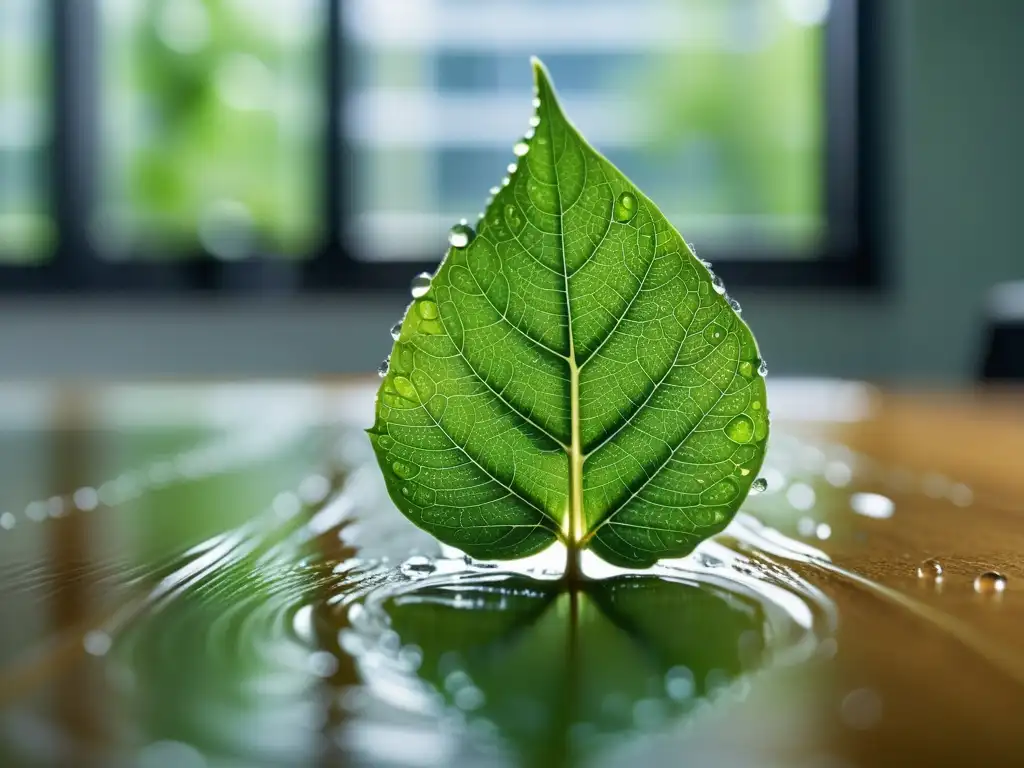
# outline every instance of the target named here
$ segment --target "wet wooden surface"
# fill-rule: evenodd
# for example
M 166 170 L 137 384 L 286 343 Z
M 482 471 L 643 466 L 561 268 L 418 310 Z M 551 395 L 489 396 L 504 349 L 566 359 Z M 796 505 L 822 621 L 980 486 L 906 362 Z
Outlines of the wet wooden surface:
M 772 381 L 773 440 L 767 493 L 751 498 L 745 510 L 783 534 L 821 550 L 828 560 L 793 558 L 785 564 L 825 592 L 837 608 L 838 628 L 809 662 L 759 671 L 741 693 L 719 702 L 688 728 L 684 749 L 694 764 L 845 766 L 900 765 L 1021 765 L 1024 759 L 1024 535 L 1024 391 L 1003 390 L 950 393 L 886 393 L 861 385 Z M 122 730 L 130 717 L 100 694 L 110 683 L 88 634 L 161 579 L 157 564 L 199 541 L 245 524 L 246 511 L 280 503 L 280 491 L 312 475 L 326 476 L 324 452 L 337 450 L 337 433 L 292 441 L 287 419 L 347 426 L 364 423 L 372 392 L 363 381 L 312 386 L 115 388 L 84 391 L 7 386 L 0 420 L 0 612 L 0 765 L 51 764 L 35 743 L 53 738 L 90 754 L 103 754 L 103 745 L 124 746 Z M 201 475 L 204 461 L 222 517 L 194 524 L 159 511 L 160 498 L 193 474 Z M 229 429 L 259 429 L 262 422 L 286 435 L 261 458 L 196 454 L 194 468 L 180 458 Z M 1005 591 L 979 590 L 974 579 L 991 570 L 1006 576 Z M 944 568 L 941 580 L 918 578 L 917 567 L 932 558 Z M 296 754 L 296 763 L 337 764 L 321 751 Z M 669 741 L 656 764 L 680 764 L 679 745 Z M 353 669 L 342 664 L 334 673 L 333 689 L 353 682 Z M 875 518 L 857 512 L 857 494 L 872 494 Z M 139 521 L 163 513 L 159 536 Z M 181 496 L 171 507 L 187 516 L 191 497 Z

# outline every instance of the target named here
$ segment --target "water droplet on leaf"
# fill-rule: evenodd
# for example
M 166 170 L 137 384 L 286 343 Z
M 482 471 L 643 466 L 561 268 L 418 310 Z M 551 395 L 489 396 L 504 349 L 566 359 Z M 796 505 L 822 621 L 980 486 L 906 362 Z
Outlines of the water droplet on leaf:
M 617 197 L 614 207 L 614 217 L 617 222 L 624 223 L 630 221 L 636 214 L 638 207 L 638 202 L 636 196 L 630 192 L 623 192 Z
M 429 291 L 432 277 L 429 273 L 424 272 L 415 276 L 411 283 L 411 293 L 414 298 L 419 298 L 425 295 Z
M 513 148 L 513 153 L 518 157 L 522 157 L 526 155 L 529 151 L 529 144 L 524 141 L 520 141 L 515 144 Z
M 515 163 L 510 163 L 507 167 L 507 171 L 510 175 L 515 173 L 518 169 L 518 165 Z
M 732 298 L 729 298 L 728 301 L 730 307 L 733 311 L 737 313 L 741 313 L 742 309 L 740 303 L 736 300 Z
M 415 388 L 410 380 L 403 376 L 399 376 L 394 379 L 393 385 L 398 394 L 407 399 L 412 400 L 418 400 Z
M 768 374 L 768 367 L 766 361 L 761 358 L 758 369 L 758 374 L 763 377 Z
M 398 461 L 392 462 L 392 469 L 397 476 L 403 479 L 407 479 L 412 476 L 415 472 L 414 468 L 404 463 Z
M 765 477 L 760 477 L 755 479 L 751 485 L 751 491 L 758 493 L 763 492 L 767 489 L 768 483 Z
M 437 304 L 432 301 L 425 300 L 418 303 L 417 310 L 421 318 L 428 320 L 433 320 L 438 318 L 438 309 Z
M 459 249 L 464 248 L 471 242 L 475 235 L 475 231 L 464 222 L 453 226 L 450 231 L 448 237 L 448 241 L 451 246 Z
M 712 286 L 716 293 L 720 295 L 724 295 L 726 289 L 723 281 L 718 275 L 712 274 Z
M 390 356 L 384 359 L 379 365 L 377 371 L 379 376 L 382 378 L 386 376 L 389 370 L 390 366 Z
M 534 128 L 538 127 L 541 121 L 539 116 L 534 115 L 529 118 L 529 125 Z
M 401 321 L 392 326 L 390 330 L 390 334 L 393 340 L 398 340 L 400 336 L 402 325 Z
M 741 414 L 733 419 L 725 428 L 726 435 L 735 442 L 744 443 L 748 442 L 753 438 L 754 432 L 754 428 L 753 421 L 747 416 Z

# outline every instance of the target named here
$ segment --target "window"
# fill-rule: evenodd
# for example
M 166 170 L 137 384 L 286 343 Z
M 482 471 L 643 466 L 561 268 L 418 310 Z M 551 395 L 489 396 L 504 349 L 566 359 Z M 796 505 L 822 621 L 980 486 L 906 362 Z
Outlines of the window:
M 474 214 L 510 159 L 516 132 L 527 128 L 531 74 L 527 60 L 535 52 L 548 64 L 569 113 L 587 137 L 652 198 L 687 237 L 715 255 L 809 259 L 820 249 L 826 223 L 824 200 L 824 91 L 821 80 L 828 1 L 751 2 L 747 0 L 640 0 L 634 2 L 561 0 L 409 0 L 405 2 L 356 1 L 344 3 L 346 36 L 358 61 L 347 97 L 347 134 L 357 157 L 354 231 L 360 238 L 359 256 L 369 259 L 406 259 L 427 256 L 423 243 L 441 243 L 452 222 Z
M 510 149 L 529 118 L 530 54 L 547 62 L 571 116 L 591 141 L 644 190 L 727 280 L 765 284 L 847 284 L 871 282 L 862 79 L 868 0 L 382 0 L 0 0 L 0 289 L 173 291 L 193 288 L 251 290 L 404 288 L 411 273 L 437 265 L 451 223 L 474 216 L 512 158 Z
M 0 0 L 0 264 L 41 262 L 50 257 L 54 236 L 48 201 L 50 114 L 48 109 L 49 69 L 47 60 L 48 20 L 47 6 L 37 0 Z
M 323 140 L 320 97 L 325 20 L 324 3 L 316 0 L 236 0 L 209 3 L 201 0 L 102 0 L 101 5 L 101 193 L 89 224 L 99 253 L 108 258 L 174 258 L 205 253 L 228 261 L 256 254 L 308 257 L 318 244 L 318 152 Z

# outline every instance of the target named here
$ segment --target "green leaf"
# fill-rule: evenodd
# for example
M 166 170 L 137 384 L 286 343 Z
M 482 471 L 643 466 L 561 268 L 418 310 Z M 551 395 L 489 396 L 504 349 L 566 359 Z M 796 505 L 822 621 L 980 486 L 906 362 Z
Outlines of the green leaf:
M 587 583 L 577 594 L 566 591 L 557 584 L 515 576 L 503 580 L 424 588 L 384 603 L 390 626 L 406 645 L 413 644 L 423 651 L 417 675 L 442 693 L 447 706 L 494 723 L 515 758 L 511 763 L 534 766 L 588 764 L 588 754 L 638 730 L 657 729 L 692 712 L 713 687 L 724 686 L 761 665 L 765 658 L 764 616 L 758 604 L 708 585 L 695 586 L 647 576 L 628 576 Z
M 645 567 L 665 557 L 680 557 L 729 524 L 761 466 L 768 434 L 766 395 L 756 343 L 715 278 L 656 207 L 582 137 L 563 114 L 542 64 L 534 61 L 537 93 L 534 134 L 516 145 L 517 165 L 493 198 L 475 233 L 465 225 L 453 228 L 450 250 L 428 287 L 420 286 L 402 324 L 378 398 L 375 423 L 369 433 L 392 499 L 416 525 L 476 558 L 503 559 L 530 555 L 561 539 L 572 553 L 588 548 L 618 566 Z

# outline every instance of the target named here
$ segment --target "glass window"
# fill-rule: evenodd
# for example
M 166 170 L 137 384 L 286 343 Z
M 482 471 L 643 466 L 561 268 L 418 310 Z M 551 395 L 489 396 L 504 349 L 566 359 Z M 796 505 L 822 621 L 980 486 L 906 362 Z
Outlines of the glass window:
M 356 252 L 365 259 L 426 259 L 440 255 L 448 227 L 461 217 L 473 218 L 483 205 L 489 187 L 502 179 L 518 131 L 527 129 L 531 77 L 527 56 L 537 53 L 550 68 L 570 116 L 588 138 L 646 192 L 702 253 L 750 258 L 765 254 L 812 258 L 821 244 L 825 230 L 824 87 L 824 28 L 830 0 L 499 0 L 483 3 L 478 0 L 347 0 L 342 4 L 344 31 L 353 62 L 345 107 L 346 140 L 353 150 L 351 231 L 359 244 Z
M 48 150 L 51 138 L 50 81 L 47 4 L 38 0 L 0 0 L 0 263 L 38 262 L 47 259 L 55 240 L 48 198 L 49 182 Z
M 326 8 L 323 0 L 101 0 L 101 104 L 102 168 L 99 203 L 89 224 L 99 254 L 108 258 L 164 258 L 204 252 L 229 261 L 254 254 L 306 257 L 318 246 L 321 224 L 323 82 Z

